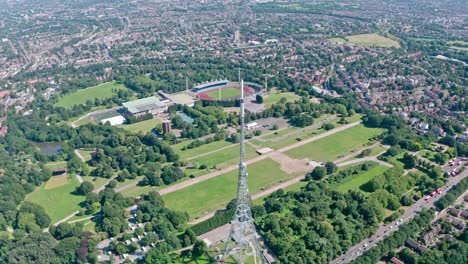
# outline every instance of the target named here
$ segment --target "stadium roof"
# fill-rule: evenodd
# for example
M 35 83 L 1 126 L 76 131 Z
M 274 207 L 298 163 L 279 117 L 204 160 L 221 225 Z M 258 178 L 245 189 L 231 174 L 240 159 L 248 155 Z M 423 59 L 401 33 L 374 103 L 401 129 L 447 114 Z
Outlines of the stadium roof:
M 147 111 L 153 109 L 160 108 L 165 106 L 166 105 L 157 98 L 158 97 L 152 96 L 150 97 L 149 97 L 132 101 L 123 103 L 122 105 L 132 114 Z

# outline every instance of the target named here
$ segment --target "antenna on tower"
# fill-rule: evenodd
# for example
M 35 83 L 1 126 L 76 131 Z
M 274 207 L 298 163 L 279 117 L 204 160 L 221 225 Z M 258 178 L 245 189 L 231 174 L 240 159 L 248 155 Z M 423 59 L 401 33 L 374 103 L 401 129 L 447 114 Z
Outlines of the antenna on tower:
M 257 239 L 258 235 L 255 228 L 251 210 L 250 199 L 248 191 L 247 176 L 248 176 L 245 158 L 246 154 L 245 145 L 245 132 L 244 117 L 245 113 L 244 100 L 244 84 L 242 79 L 241 82 L 240 119 L 240 151 L 239 174 L 237 195 L 236 202 L 236 209 L 231 224 L 230 232 L 225 251 L 220 262 L 226 263 L 227 257 L 232 257 L 236 263 L 245 263 L 248 259 L 253 261 L 253 263 L 265 263 L 265 260 L 262 254 L 259 243 Z
M 238 68 L 238 81 L 241 82 L 241 68 Z
M 188 78 L 186 75 L 186 93 L 188 93 L 188 87 L 189 89 L 188 82 Z

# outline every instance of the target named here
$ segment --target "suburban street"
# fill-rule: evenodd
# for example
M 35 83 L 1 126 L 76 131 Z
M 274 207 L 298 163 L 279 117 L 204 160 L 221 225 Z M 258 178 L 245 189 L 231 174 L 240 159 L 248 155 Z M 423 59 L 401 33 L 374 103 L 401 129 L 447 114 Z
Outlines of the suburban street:
M 447 184 L 442 188 L 442 192 L 429 200 L 427 202 L 424 197 L 417 201 L 411 206 L 406 211 L 397 221 L 390 223 L 379 228 L 374 235 L 364 240 L 352 247 L 343 255 L 330 262 L 332 264 L 340 264 L 349 263 L 368 250 L 376 245 L 386 237 L 397 230 L 405 222 L 411 219 L 420 211 L 424 208 L 428 209 L 434 207 L 434 203 L 439 199 L 446 194 L 449 189 L 468 176 L 468 170 L 466 170 L 455 177 L 449 176 Z M 446 164 L 443 168 L 444 172 L 449 170 L 450 166 Z M 461 162 L 460 166 L 466 166 L 467 162 Z

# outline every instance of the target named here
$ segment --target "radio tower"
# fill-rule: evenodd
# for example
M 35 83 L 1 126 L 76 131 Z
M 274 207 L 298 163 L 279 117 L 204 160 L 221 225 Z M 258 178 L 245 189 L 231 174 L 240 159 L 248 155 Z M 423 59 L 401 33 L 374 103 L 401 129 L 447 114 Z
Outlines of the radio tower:
M 253 259 L 255 263 L 264 263 L 264 261 L 257 238 L 257 233 L 254 224 L 250 204 L 250 198 L 248 192 L 247 178 L 248 174 L 245 159 L 245 152 L 244 100 L 243 80 L 241 80 L 240 125 L 241 129 L 240 144 L 240 153 L 239 174 L 237 195 L 236 202 L 236 210 L 232 219 L 230 232 L 225 251 L 222 260 L 223 263 L 227 263 L 227 258 L 232 257 L 236 263 L 244 263 L 248 260 Z

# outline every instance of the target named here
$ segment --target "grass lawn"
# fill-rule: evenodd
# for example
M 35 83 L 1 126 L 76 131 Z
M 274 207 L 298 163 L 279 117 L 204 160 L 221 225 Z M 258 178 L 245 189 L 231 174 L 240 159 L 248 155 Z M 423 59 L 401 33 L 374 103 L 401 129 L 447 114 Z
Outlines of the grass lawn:
M 300 98 L 301 97 L 291 92 L 281 92 L 271 91 L 268 96 L 264 99 L 264 104 L 268 107 L 274 104 L 279 102 L 282 98 L 285 98 L 287 102 L 295 101 L 296 100 Z
M 80 150 L 77 150 L 80 154 L 84 158 L 86 162 L 90 160 L 91 160 L 91 154 L 95 152 L 94 150 L 84 150 L 78 149 Z
M 94 187 L 94 189 L 96 189 L 104 185 L 109 179 L 101 177 L 86 176 L 82 176 L 82 178 L 84 181 L 88 181 L 92 183 Z
M 347 40 L 343 38 L 337 37 L 335 38 L 331 38 L 327 39 L 331 42 L 338 43 L 345 43 Z
M 239 145 L 235 145 L 237 146 L 232 147 L 206 155 L 190 160 L 193 162 L 198 162 L 199 165 L 205 164 L 209 168 L 210 168 L 216 165 L 217 168 L 223 168 L 235 164 L 239 162 L 239 158 L 240 152 Z M 250 145 L 246 144 L 246 158 L 249 159 L 257 156 L 254 148 Z
M 93 120 L 88 118 L 83 118 L 83 119 L 77 122 L 76 123 L 77 127 L 78 126 L 89 124 L 95 124 L 97 123 Z
M 89 221 L 84 224 L 83 231 L 84 232 L 88 231 L 89 232 L 95 233 L 96 231 L 95 232 L 96 223 L 93 221 Z
M 375 177 L 375 176 L 383 174 L 387 169 L 388 171 L 388 167 L 382 165 L 378 165 L 368 170 L 356 175 L 350 176 L 344 182 L 338 183 L 331 185 L 332 189 L 333 189 L 340 192 L 346 192 L 349 190 L 360 190 L 360 187 Z
M 293 149 L 286 152 L 288 156 L 299 159 L 308 158 L 317 161 L 332 161 L 336 159 L 341 155 L 346 155 L 368 143 L 370 139 L 382 133 L 384 129 L 372 128 L 367 128 L 361 124 L 345 130 L 307 144 Z
M 202 145 L 198 147 L 195 148 L 182 150 L 182 148 L 190 144 L 193 140 L 189 141 L 186 141 L 172 146 L 172 147 L 177 154 L 179 154 L 181 159 L 187 159 L 197 155 L 200 155 L 208 152 L 217 150 L 224 147 L 230 146 L 234 146 L 234 144 L 228 141 L 223 140 L 219 141 L 215 141 L 211 143 Z
M 53 189 L 64 185 L 68 183 L 68 175 L 62 175 L 60 176 L 53 176 L 45 183 L 44 188 L 45 189 L 50 190 L 48 189 Z
M 418 152 L 418 154 L 425 158 L 430 159 L 428 160 L 434 161 L 434 157 L 436 154 L 435 152 L 428 150 L 422 150 Z
M 119 84 L 115 82 L 109 82 L 105 83 L 95 86 L 84 89 L 79 90 L 70 94 L 65 95 L 53 106 L 59 107 L 70 108 L 75 105 L 86 104 L 86 100 L 90 100 L 94 102 L 95 98 L 101 99 L 105 99 L 110 98 L 115 94 L 117 90 L 122 89 L 127 89 L 123 84 Z
M 67 162 L 65 161 L 58 161 L 56 162 L 49 162 L 44 165 L 47 168 L 51 170 L 54 170 L 60 168 L 66 168 L 67 166 Z
M 260 137 L 263 139 L 267 139 L 265 140 L 271 139 L 299 130 L 300 130 L 304 128 L 298 127 L 291 126 L 275 131 L 271 131 L 274 133 L 268 132 L 270 134 Z M 318 123 L 324 120 L 330 116 L 329 114 L 324 114 L 326 115 L 323 115 L 318 118 L 314 119 L 314 124 Z
M 389 158 L 388 161 L 389 163 L 394 165 L 395 166 L 400 168 L 404 168 L 404 163 L 399 160 L 403 158 L 403 157 L 406 152 L 401 152 L 403 153 L 400 153 L 395 156 Z
M 37 204 L 41 205 L 52 219 L 52 224 L 62 219 L 80 208 L 79 204 L 85 200 L 85 197 L 72 194 L 75 190 L 79 183 L 75 176 L 70 176 L 67 183 L 61 186 L 51 189 L 46 189 L 45 187 L 48 183 L 43 184 L 39 187 L 33 192 L 26 197 L 26 200 Z
M 227 87 L 229 88 L 220 89 L 222 90 L 217 89 L 207 93 L 207 95 L 211 97 L 216 100 L 218 100 L 220 97 L 221 94 L 221 100 L 227 98 L 238 96 L 240 96 L 241 92 L 240 89 L 235 88 L 231 87 Z
M 281 140 L 277 141 L 265 142 L 253 139 L 251 142 L 256 145 L 264 147 L 269 147 L 273 149 L 278 149 L 287 146 L 291 145 L 298 142 L 295 138 L 300 138 L 304 140 L 326 132 L 325 130 L 319 127 L 312 129 L 306 129 L 307 131 L 301 133 L 289 136 Z M 361 119 L 361 115 L 353 115 L 355 116 L 345 118 L 350 123 L 357 121 Z M 343 125 L 338 123 L 341 118 L 336 118 L 327 123 L 335 124 L 335 128 L 339 127 Z M 322 121 L 320 120 L 314 123 Z
M 157 126 L 162 123 L 160 119 L 158 118 L 152 118 L 154 119 L 150 119 L 135 123 L 131 124 L 126 124 L 118 126 L 132 133 L 137 133 L 141 131 L 144 135 L 145 134 L 149 132 Z
M 163 196 L 165 202 L 167 207 L 176 210 L 188 212 L 191 218 L 196 218 L 213 211 L 225 207 L 229 201 L 235 197 L 237 187 L 238 169 L 227 173 Z M 258 192 L 262 189 L 266 189 L 275 185 L 280 182 L 293 177 L 280 170 L 279 164 L 269 158 L 255 163 L 248 165 L 249 177 L 249 190 L 251 194 Z
M 347 42 L 358 45 L 369 46 L 390 47 L 395 47 L 400 48 L 400 44 L 396 41 L 374 33 L 372 34 L 366 34 L 354 35 L 346 37 L 344 38 L 348 41 Z

